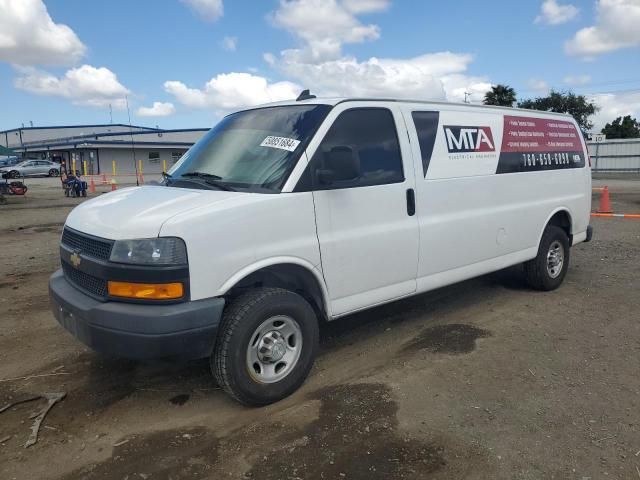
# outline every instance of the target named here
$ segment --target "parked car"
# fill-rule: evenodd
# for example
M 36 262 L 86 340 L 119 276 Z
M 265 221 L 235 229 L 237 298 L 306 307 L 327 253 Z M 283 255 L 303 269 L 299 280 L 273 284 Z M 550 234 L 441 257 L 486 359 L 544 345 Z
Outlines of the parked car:
M 0 159 L 0 169 L 1 169 L 15 165 L 23 161 L 21 159 L 17 157 L 7 157 L 5 158 Z
M 49 287 L 54 316 L 67 330 L 95 350 L 126 357 L 210 357 L 212 372 L 223 389 L 245 405 L 263 405 L 282 399 L 301 386 L 311 369 L 317 351 L 319 323 L 521 263 L 532 288 L 545 291 L 559 288 L 568 270 L 571 246 L 590 240 L 591 172 L 585 143 L 575 120 L 570 116 L 538 111 L 449 103 L 351 99 L 317 99 L 307 95 L 296 101 L 268 105 L 228 115 L 182 157 L 165 177 L 164 185 L 120 189 L 78 205 L 68 216 L 61 239 L 61 269 L 50 278 Z
M 32 176 L 46 176 L 55 177 L 60 175 L 60 165 L 54 162 L 46 160 L 35 160 L 27 160 L 9 167 L 4 167 L 3 170 L 8 171 L 10 178 L 14 178 Z

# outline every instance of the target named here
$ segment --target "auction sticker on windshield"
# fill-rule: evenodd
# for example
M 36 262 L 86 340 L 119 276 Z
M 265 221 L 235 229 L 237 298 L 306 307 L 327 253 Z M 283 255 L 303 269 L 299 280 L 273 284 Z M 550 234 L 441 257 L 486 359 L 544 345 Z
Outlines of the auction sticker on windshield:
M 284 137 L 272 136 L 267 136 L 259 146 L 262 146 L 281 149 L 293 152 L 297 147 L 301 141 L 293 139 Z

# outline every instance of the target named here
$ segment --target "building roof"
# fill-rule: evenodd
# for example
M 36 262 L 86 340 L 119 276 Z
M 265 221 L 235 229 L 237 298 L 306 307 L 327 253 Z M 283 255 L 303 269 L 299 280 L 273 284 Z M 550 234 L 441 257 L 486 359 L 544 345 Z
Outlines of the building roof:
M 640 143 L 640 137 L 636 137 L 634 138 L 610 139 L 608 138 L 603 141 L 599 142 L 596 142 L 592 140 L 588 140 L 587 143 L 595 145 L 600 144 L 600 145 L 605 144 L 635 144 Z
M 0 134 L 15 132 L 19 131 L 38 130 L 63 129 L 81 129 L 101 127 L 107 128 L 112 127 L 120 127 L 124 129 L 133 128 L 137 129 L 150 130 L 152 131 L 160 129 L 135 125 L 115 124 L 81 124 L 79 125 L 60 125 L 44 126 L 24 127 L 20 127 L 12 129 L 0 131 Z
M 96 148 L 100 147 L 121 148 L 129 148 L 137 146 L 153 146 L 157 148 L 187 148 L 191 146 L 209 130 L 208 128 L 182 129 L 161 129 L 131 126 L 120 124 L 111 124 L 107 125 L 80 125 L 74 126 L 30 127 L 31 132 L 21 129 L 17 129 L 0 132 L 0 141 L 5 140 L 9 147 L 16 152 L 59 150 L 66 150 L 78 148 Z M 86 129 L 96 129 L 90 133 Z M 7 135 L 3 139 L 2 134 Z

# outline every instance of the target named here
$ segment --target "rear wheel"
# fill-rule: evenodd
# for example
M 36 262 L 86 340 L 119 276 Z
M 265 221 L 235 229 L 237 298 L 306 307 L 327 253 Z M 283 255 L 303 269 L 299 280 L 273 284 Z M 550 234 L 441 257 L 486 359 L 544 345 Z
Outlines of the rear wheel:
M 547 291 L 556 289 L 562 284 L 568 268 L 570 256 L 570 248 L 569 239 L 565 231 L 559 227 L 552 225 L 548 225 L 542 237 L 536 258 L 524 263 L 526 277 L 527 281 L 531 287 L 540 290 Z
M 225 310 L 211 361 L 212 371 L 217 381 L 224 390 L 241 403 L 254 406 L 269 404 L 287 397 L 302 385 L 313 365 L 318 345 L 318 322 L 314 311 L 307 301 L 294 292 L 276 288 L 260 288 L 242 295 L 233 300 Z
M 51 177 L 57 177 L 59 175 L 59 171 L 56 169 L 50 169 L 48 173 L 48 176 Z

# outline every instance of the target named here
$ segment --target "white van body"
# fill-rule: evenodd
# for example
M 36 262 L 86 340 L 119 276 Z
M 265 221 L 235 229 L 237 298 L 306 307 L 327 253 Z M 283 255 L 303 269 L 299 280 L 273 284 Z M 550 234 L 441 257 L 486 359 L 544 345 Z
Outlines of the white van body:
M 315 281 L 308 298 L 314 298 L 318 315 L 330 320 L 364 309 L 420 293 L 531 260 L 537 256 L 543 234 L 550 223 L 565 229 L 570 246 L 590 239 L 591 173 L 585 142 L 573 117 L 553 113 L 462 104 L 408 101 L 311 98 L 305 101 L 272 103 L 263 108 L 308 105 L 328 105 L 326 115 L 304 147 L 277 194 L 151 186 L 125 188 L 88 201 L 73 209 L 64 226 L 79 233 L 112 241 L 156 237 L 177 237 L 185 242 L 188 258 L 189 302 L 224 298 L 246 279 L 280 265 L 305 274 L 296 291 Z M 351 110 L 362 116 L 374 110 L 389 115 L 395 128 L 402 167 L 393 182 L 340 188 L 317 188 L 308 180 L 309 165 L 336 120 Z M 272 138 L 261 143 L 293 141 L 283 148 L 297 148 L 296 140 Z M 336 154 L 353 155 L 349 148 L 334 147 Z M 384 178 L 384 168 L 370 173 L 371 178 Z M 374 162 L 384 162 L 380 155 L 371 153 Z M 180 171 L 182 159 L 171 171 Z M 369 153 L 360 151 L 360 162 Z

